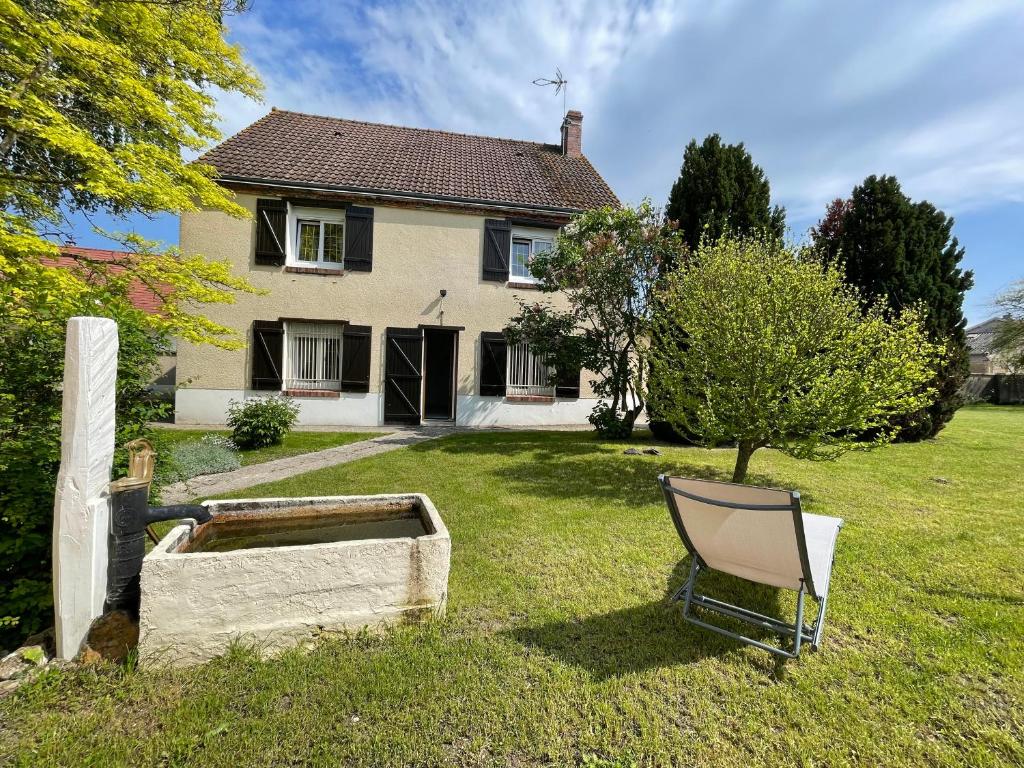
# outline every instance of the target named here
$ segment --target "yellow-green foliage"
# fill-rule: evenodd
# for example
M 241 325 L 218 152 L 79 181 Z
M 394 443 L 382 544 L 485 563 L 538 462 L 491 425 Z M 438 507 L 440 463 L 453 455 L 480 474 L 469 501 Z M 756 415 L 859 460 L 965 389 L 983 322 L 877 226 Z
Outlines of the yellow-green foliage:
M 50 607 L 50 542 L 53 489 L 59 458 L 63 330 L 69 316 L 86 314 L 110 317 L 118 322 L 120 343 L 117 389 L 118 443 L 141 435 L 160 408 L 146 401 L 145 387 L 154 374 L 156 354 L 169 337 L 232 346 L 240 344 L 233 331 L 198 314 L 204 304 L 233 302 L 236 291 L 255 291 L 244 279 L 231 274 L 229 264 L 158 247 L 135 236 L 116 237 L 128 253 L 113 264 L 83 260 L 72 270 L 51 266 L 60 249 L 51 238 L 66 234 L 66 214 L 102 211 L 116 216 L 185 212 L 207 207 L 240 217 L 247 214 L 213 178 L 212 168 L 186 163 L 182 152 L 194 152 L 217 137 L 214 91 L 258 96 L 259 83 L 235 47 L 224 42 L 222 20 L 229 7 L 218 0 L 116 2 L 112 0 L 0 0 L 0 357 L 0 648 L 52 622 Z M 133 280 L 149 286 L 161 299 L 160 311 L 151 315 L 132 308 L 130 299 Z
M 735 479 L 742 480 L 750 454 L 762 447 L 774 447 L 796 458 L 833 459 L 850 449 L 867 449 L 892 439 L 891 418 L 923 407 L 932 394 L 926 387 L 942 350 L 928 341 L 919 310 L 911 308 L 893 316 L 878 304 L 863 312 L 858 292 L 844 282 L 841 270 L 772 239 L 725 239 L 704 243 L 686 264 L 669 276 L 660 294 L 651 355 L 657 411 L 675 427 L 711 445 L 734 441 L 739 448 Z
M 61 210 L 107 211 L 113 214 L 184 212 L 206 206 L 237 216 L 247 215 L 215 181 L 211 167 L 184 162 L 181 151 L 197 150 L 218 137 L 213 90 L 235 91 L 257 98 L 260 84 L 237 50 L 223 39 L 221 4 L 210 0 L 185 0 L 173 3 L 95 2 L 88 0 L 0 0 L 0 162 L 0 193 L 6 206 L 0 217 L 0 283 L 15 305 L 24 299 L 26 308 L 83 292 L 83 276 L 57 271 L 40 260 L 58 255 L 57 245 L 42 235 L 62 232 Z M 196 342 L 233 343 L 230 330 L 193 313 L 198 304 L 232 302 L 235 290 L 252 291 L 246 280 L 233 276 L 228 265 L 171 250 L 163 254 L 139 237 L 120 238 L 131 255 L 120 264 L 157 291 L 164 301 L 161 312 L 147 319 L 154 329 Z

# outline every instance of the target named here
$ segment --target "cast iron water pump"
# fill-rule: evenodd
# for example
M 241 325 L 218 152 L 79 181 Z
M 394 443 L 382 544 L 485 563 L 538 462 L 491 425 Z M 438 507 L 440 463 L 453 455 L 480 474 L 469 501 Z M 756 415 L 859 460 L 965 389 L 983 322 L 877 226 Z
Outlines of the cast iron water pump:
M 123 610 L 138 619 L 141 596 L 140 578 L 147 534 L 146 529 L 152 523 L 189 517 L 201 524 L 209 521 L 211 516 L 207 508 L 200 505 L 175 505 L 150 508 L 148 501 L 155 463 L 156 453 L 147 440 L 139 439 L 126 444 L 129 454 L 129 475 L 110 484 L 112 514 L 107 586 L 104 611 Z

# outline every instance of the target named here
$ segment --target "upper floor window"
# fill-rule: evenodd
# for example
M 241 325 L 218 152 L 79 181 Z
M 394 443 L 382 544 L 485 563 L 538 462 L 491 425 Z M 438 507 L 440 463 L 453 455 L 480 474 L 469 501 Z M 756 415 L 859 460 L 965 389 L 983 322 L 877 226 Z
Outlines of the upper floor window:
M 550 234 L 539 236 L 514 231 L 511 245 L 510 264 L 510 279 L 525 281 L 536 281 L 535 277 L 531 274 L 529 266 L 532 259 L 538 254 L 551 251 L 553 244 L 553 240 Z
M 310 209 L 293 207 L 291 216 L 293 237 L 288 262 L 297 266 L 321 267 L 331 269 L 343 269 L 345 237 L 345 219 L 343 211 Z

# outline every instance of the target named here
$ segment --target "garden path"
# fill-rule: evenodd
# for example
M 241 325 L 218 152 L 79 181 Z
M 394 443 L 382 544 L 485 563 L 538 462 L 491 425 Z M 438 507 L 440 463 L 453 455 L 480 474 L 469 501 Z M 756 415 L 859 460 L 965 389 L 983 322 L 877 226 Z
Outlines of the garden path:
M 454 431 L 451 427 L 425 426 L 414 429 L 399 430 L 370 439 L 317 451 L 246 466 L 233 471 L 209 475 L 203 475 L 165 486 L 161 493 L 161 502 L 166 505 L 185 503 L 193 499 L 216 496 L 259 484 L 276 481 L 315 470 L 364 458 L 391 451 L 445 435 Z

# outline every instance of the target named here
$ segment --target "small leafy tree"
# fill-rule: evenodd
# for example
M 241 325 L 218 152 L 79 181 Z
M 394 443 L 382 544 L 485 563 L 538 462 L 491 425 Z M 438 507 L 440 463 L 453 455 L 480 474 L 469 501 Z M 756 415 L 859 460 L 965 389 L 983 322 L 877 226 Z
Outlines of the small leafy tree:
M 653 290 L 662 261 L 675 258 L 682 248 L 682 240 L 646 200 L 638 208 L 599 208 L 577 216 L 561 232 L 552 251 L 537 255 L 529 266 L 532 274 L 540 281 L 540 289 L 547 293 L 561 292 L 567 300 L 567 309 L 557 309 L 549 302 L 523 303 L 504 332 L 511 341 L 525 340 L 557 370 L 588 369 L 598 377 L 591 384 L 596 394 L 603 399 L 591 419 L 606 436 L 628 436 L 644 407 L 646 392 L 648 335 L 653 306 Z
M 679 175 L 670 192 L 665 212 L 666 218 L 677 225 L 689 251 L 695 250 L 703 239 L 716 240 L 724 235 L 743 236 L 765 234 L 782 238 L 785 225 L 785 209 L 771 203 L 770 184 L 762 168 L 756 164 L 744 144 L 724 144 L 717 133 L 706 137 L 699 145 L 695 139 L 686 146 Z M 691 442 L 691 436 L 674 429 L 648 403 L 648 410 L 651 432 L 660 439 L 673 442 Z M 676 261 L 663 263 L 663 273 L 673 268 Z
M 848 450 L 872 448 L 893 438 L 892 418 L 920 407 L 932 395 L 924 386 L 933 374 L 941 349 L 929 341 L 920 313 L 913 307 L 889 318 L 880 303 L 863 313 L 859 293 L 845 282 L 840 268 L 822 263 L 806 251 L 795 251 L 773 238 L 722 239 L 704 244 L 670 277 L 659 294 L 651 354 L 654 404 L 671 424 L 709 445 L 734 442 L 738 450 L 732 481 L 743 482 L 754 451 L 769 446 L 800 459 L 834 459 Z M 866 432 L 873 436 L 867 441 L 857 439 Z
M 1024 281 L 1018 281 L 997 298 L 996 303 L 1006 313 L 1002 319 L 994 341 L 995 349 L 1011 372 L 1018 373 L 1024 369 Z

